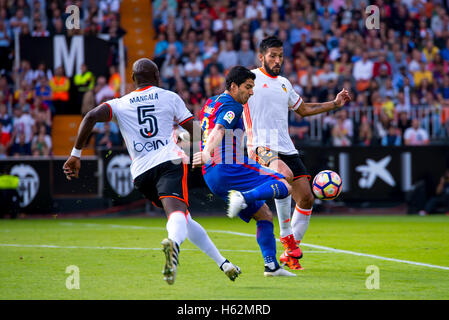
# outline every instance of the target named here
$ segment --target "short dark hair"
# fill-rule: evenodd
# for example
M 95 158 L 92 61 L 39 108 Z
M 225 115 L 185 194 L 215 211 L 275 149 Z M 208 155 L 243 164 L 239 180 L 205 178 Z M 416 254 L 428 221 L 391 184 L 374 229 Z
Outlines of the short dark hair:
M 226 77 L 226 90 L 230 90 L 232 82 L 233 83 L 235 83 L 238 87 L 248 79 L 250 79 L 255 80 L 256 76 L 255 74 L 248 69 L 242 66 L 236 66 L 232 68 L 231 68 L 227 76 Z
M 279 47 L 283 47 L 283 42 L 278 37 L 274 36 L 270 36 L 262 40 L 259 46 L 259 50 L 262 54 L 266 53 L 269 48 L 273 48 L 273 47 L 277 48 Z

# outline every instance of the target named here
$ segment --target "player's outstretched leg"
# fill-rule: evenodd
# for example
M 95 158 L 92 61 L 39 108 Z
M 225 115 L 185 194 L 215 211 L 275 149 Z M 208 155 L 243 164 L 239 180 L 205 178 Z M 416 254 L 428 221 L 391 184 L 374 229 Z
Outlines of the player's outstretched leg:
M 285 276 L 297 276 L 289 271 L 283 269 L 279 264 L 276 257 L 276 242 L 274 234 L 274 227 L 270 217 L 272 217 L 267 205 L 265 203 L 262 207 L 253 217 L 257 222 L 257 241 L 262 252 L 264 260 L 265 265 L 264 276 L 268 277 Z
M 175 198 L 168 197 L 168 198 L 161 199 L 162 204 L 166 213 L 168 220 L 166 226 L 168 237 L 161 242 L 163 251 L 165 256 L 165 264 L 163 270 L 164 279 L 170 285 L 174 283 L 176 278 L 178 262 L 179 262 L 179 254 L 181 245 L 187 237 L 188 230 L 187 229 L 187 220 L 186 213 L 187 207 L 185 203 Z
M 248 191 L 241 192 L 234 190 L 229 191 L 227 215 L 232 218 L 237 216 L 240 211 L 246 208 L 248 203 L 254 202 L 258 200 L 281 199 L 286 197 L 290 194 L 291 188 L 285 179 L 273 180 L 275 179 L 271 179 L 266 182 Z
M 220 254 L 219 250 L 217 249 L 215 245 L 209 237 L 205 229 L 197 222 L 191 217 L 189 212 L 187 216 L 188 221 L 187 226 L 188 233 L 187 236 L 189 240 L 212 259 L 215 261 L 215 262 L 230 280 L 234 281 L 238 276 L 241 272 L 240 268 L 232 263 Z
M 278 216 L 280 228 L 280 241 L 284 247 L 284 251 L 281 255 L 279 259 L 282 264 L 293 270 L 304 270 L 301 266 L 298 261 L 298 259 L 302 258 L 302 254 L 301 250 L 297 244 L 295 240 L 291 226 L 291 221 L 290 217 L 291 213 L 291 195 L 283 199 L 275 199 L 276 208 Z
M 292 183 L 292 196 L 296 203 L 295 209 L 292 216 L 292 226 L 294 237 L 298 246 L 302 240 L 308 228 L 313 206 L 314 201 L 314 197 L 310 188 L 310 185 L 307 177 L 302 177 Z

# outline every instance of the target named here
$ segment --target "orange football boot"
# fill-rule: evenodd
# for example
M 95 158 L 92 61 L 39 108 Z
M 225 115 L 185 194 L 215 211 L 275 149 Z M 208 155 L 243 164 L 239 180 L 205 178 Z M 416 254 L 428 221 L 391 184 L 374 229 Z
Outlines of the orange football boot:
M 280 240 L 283 245 L 285 249 L 284 253 L 289 256 L 297 259 L 301 259 L 303 254 L 301 250 L 298 245 L 297 241 L 295 241 L 293 234 L 291 234 L 285 237 L 280 237 Z
M 293 270 L 304 270 L 304 268 L 299 264 L 298 259 L 297 259 L 285 254 L 285 253 L 286 252 L 282 253 L 279 259 L 282 265 L 287 267 Z

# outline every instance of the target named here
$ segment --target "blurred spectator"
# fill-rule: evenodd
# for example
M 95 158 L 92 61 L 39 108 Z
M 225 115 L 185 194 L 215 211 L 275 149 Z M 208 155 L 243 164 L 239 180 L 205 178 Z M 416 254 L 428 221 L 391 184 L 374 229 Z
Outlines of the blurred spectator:
M 50 35 L 49 31 L 45 29 L 44 25 L 41 20 L 37 20 L 35 21 L 34 22 L 34 28 L 31 34 L 34 37 L 47 37 Z
M 204 67 L 202 63 L 200 58 L 195 55 L 195 53 L 191 53 L 189 57 L 189 60 L 185 65 L 184 69 L 185 75 L 189 83 L 196 81 L 200 81 Z
M 362 115 L 361 121 L 360 125 L 358 129 L 358 135 L 357 139 L 359 143 L 359 145 L 364 146 L 369 146 L 372 144 L 373 134 L 371 127 L 371 126 L 366 115 Z
M 225 70 L 228 70 L 234 66 L 238 65 L 238 55 L 236 51 L 234 49 L 232 41 L 228 41 L 226 42 L 222 42 L 222 46 L 221 44 L 222 49 L 219 54 L 218 57 L 218 62 L 222 64 Z
M 352 143 L 349 134 L 347 126 L 345 124 L 345 120 L 343 116 L 340 115 L 336 117 L 336 122 L 332 129 L 331 133 L 332 137 L 332 145 L 335 146 L 351 146 Z
M 9 68 L 10 66 L 9 60 L 8 56 L 10 52 L 11 38 L 12 35 L 10 33 L 6 26 L 5 21 L 3 21 L 0 16 L 0 70 Z
M 427 66 L 425 62 L 421 61 L 419 64 L 419 68 L 413 73 L 414 81 L 414 85 L 417 87 L 419 87 L 422 81 L 425 79 L 430 83 L 434 82 L 433 81 L 433 77 L 432 72 L 427 69 Z
M 1 133 L 0 144 L 2 145 L 6 148 L 9 146 L 13 129 L 13 125 L 12 118 L 8 113 L 8 111 L 6 105 L 2 103 L 0 103 L 0 120 L 1 128 L 0 135 Z
M 427 131 L 420 127 L 420 122 L 417 118 L 412 120 L 412 125 L 411 127 L 406 129 L 404 133 L 404 144 L 410 146 L 414 146 L 425 145 L 429 144 L 429 136 L 427 132 Z
M 51 137 L 47 134 L 45 126 L 40 126 L 38 130 L 38 133 L 33 137 L 31 145 L 31 152 L 33 156 L 49 156 L 51 153 L 52 144 Z
M 402 140 L 401 136 L 401 132 L 394 124 L 390 124 L 387 134 L 382 138 L 381 143 L 382 146 L 401 146 Z
M 242 40 L 240 47 L 240 49 L 237 54 L 238 54 L 238 65 L 244 66 L 248 68 L 252 68 L 254 65 L 254 54 L 253 50 L 251 50 L 250 46 L 250 42 L 247 40 Z
M 86 92 L 93 89 L 95 84 L 95 77 L 92 72 L 88 70 L 88 68 L 86 64 L 82 64 L 81 67 L 81 73 L 75 75 L 74 80 L 74 85 L 76 86 L 77 92 L 77 104 L 79 107 L 82 103 L 83 97 Z
M 100 76 L 97 80 L 97 84 L 95 88 L 95 100 L 97 105 L 100 105 L 101 103 L 111 99 L 114 98 L 115 93 L 106 82 L 106 78 L 104 76 Z
M 217 66 L 216 65 L 212 65 L 210 69 L 210 73 L 204 78 L 204 86 L 206 94 L 209 97 L 214 95 L 219 94 L 224 91 L 225 87 L 225 77 L 221 74 L 220 74 Z
M 356 81 L 357 90 L 359 91 L 363 91 L 369 88 L 369 81 L 371 80 L 373 73 L 373 62 L 370 60 L 368 60 L 368 54 L 365 50 L 362 54 L 362 59 L 358 60 L 354 65 L 353 74 L 353 76 Z
M 446 169 L 437 186 L 435 192 L 435 196 L 431 198 L 426 204 L 424 210 L 419 212 L 420 215 L 425 215 L 431 213 L 435 213 L 437 209 L 442 209 L 443 212 L 449 212 L 449 169 Z
M 120 97 L 121 82 L 122 82 L 120 74 L 118 71 L 118 69 L 115 65 L 111 65 L 109 68 L 109 75 L 108 84 L 111 89 L 114 93 L 114 97 L 116 98 Z
M 101 130 L 96 134 L 95 145 L 96 147 L 100 147 L 111 148 L 114 146 L 119 146 L 120 144 L 120 138 L 118 132 L 118 130 L 114 130 L 114 132 L 111 128 L 111 122 L 105 122 L 104 121 L 102 130 Z
M 62 66 L 56 68 L 54 77 L 50 81 L 50 85 L 52 92 L 52 98 L 55 113 L 59 114 L 63 114 L 68 112 L 67 108 L 68 108 L 69 95 L 70 85 L 70 81 L 64 74 L 64 70 Z
M 161 69 L 161 77 L 163 82 L 168 89 L 171 90 L 175 87 L 176 81 L 182 79 L 180 78 L 184 76 L 184 68 L 182 64 L 179 64 L 177 58 L 174 56 L 169 56 L 164 62 Z
M 291 136 L 299 140 L 307 140 L 309 136 L 310 128 L 310 123 L 311 122 L 307 121 L 307 118 L 299 116 L 298 114 L 294 113 L 294 121 L 290 122 L 289 131 Z
M 37 97 L 41 98 L 41 101 L 45 103 L 52 111 L 53 115 L 54 114 L 54 110 L 52 102 L 52 91 L 48 81 L 46 77 L 41 77 L 37 82 L 35 86 L 35 92 L 34 94 L 35 98 Z
M 28 28 L 29 30 L 30 24 L 30 20 L 28 16 L 26 16 L 23 9 L 19 8 L 15 13 L 13 17 L 9 20 L 9 24 L 12 29 L 13 33 L 21 33 L 23 30 L 23 28 Z

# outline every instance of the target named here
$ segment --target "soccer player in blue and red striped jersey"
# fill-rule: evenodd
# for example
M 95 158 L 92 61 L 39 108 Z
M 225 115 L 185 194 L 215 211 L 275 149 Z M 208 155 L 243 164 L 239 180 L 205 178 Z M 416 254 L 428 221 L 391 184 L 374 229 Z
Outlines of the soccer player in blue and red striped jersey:
M 272 214 L 265 202 L 266 200 L 275 198 L 279 199 L 287 197 L 290 193 L 290 186 L 283 176 L 270 169 L 261 166 L 254 160 L 247 158 L 244 154 L 242 146 L 244 127 L 242 118 L 243 106 L 253 93 L 255 74 L 240 65 L 231 69 L 226 78 L 226 91 L 220 95 L 209 98 L 201 111 L 201 125 L 203 132 L 203 138 L 201 144 L 201 151 L 195 154 L 193 160 L 193 167 L 203 166 L 203 175 L 207 185 L 213 193 L 228 201 L 228 217 L 238 216 L 247 223 L 252 219 L 256 220 L 257 226 L 257 241 L 261 249 L 265 264 L 264 276 L 295 276 L 295 274 L 283 269 L 279 264 L 276 257 L 276 242 L 273 230 Z

